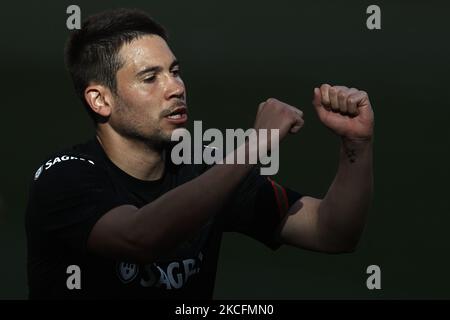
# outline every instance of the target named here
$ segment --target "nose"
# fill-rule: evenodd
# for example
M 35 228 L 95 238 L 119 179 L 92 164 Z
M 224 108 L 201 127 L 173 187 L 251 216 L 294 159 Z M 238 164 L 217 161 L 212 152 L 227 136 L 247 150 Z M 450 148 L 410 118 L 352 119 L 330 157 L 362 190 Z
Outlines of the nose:
M 165 97 L 168 101 L 169 100 L 173 98 L 176 98 L 184 100 L 185 93 L 185 89 L 184 84 L 181 78 L 179 77 L 175 77 L 172 75 L 168 75 L 167 80 L 165 93 Z

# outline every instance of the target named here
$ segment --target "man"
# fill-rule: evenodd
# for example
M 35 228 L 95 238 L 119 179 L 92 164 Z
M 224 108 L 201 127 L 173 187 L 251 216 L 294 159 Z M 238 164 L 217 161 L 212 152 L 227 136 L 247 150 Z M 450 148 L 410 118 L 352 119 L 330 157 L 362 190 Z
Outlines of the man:
M 373 114 L 367 94 L 356 89 L 325 84 L 315 89 L 313 103 L 323 124 L 342 138 L 342 144 L 338 172 L 325 197 L 321 199 L 301 195 L 259 174 L 253 164 L 218 164 L 209 167 L 198 165 L 173 165 L 169 155 L 172 132 L 187 122 L 186 91 L 180 76 L 180 67 L 168 45 L 164 29 L 144 13 L 132 10 L 120 9 L 93 15 L 70 37 L 66 49 L 66 62 L 77 92 L 95 123 L 96 137 L 89 142 L 77 145 L 52 155 L 35 173 L 31 186 L 26 218 L 28 245 L 28 270 L 30 298 L 211 298 L 221 237 L 223 231 L 236 231 L 249 235 L 275 250 L 282 244 L 330 253 L 351 252 L 355 247 L 363 229 L 372 191 L 372 152 Z M 289 133 L 297 133 L 303 124 L 301 111 L 273 98 L 259 104 L 254 129 L 278 129 L 280 141 Z M 247 142 L 237 148 L 253 152 L 258 150 Z

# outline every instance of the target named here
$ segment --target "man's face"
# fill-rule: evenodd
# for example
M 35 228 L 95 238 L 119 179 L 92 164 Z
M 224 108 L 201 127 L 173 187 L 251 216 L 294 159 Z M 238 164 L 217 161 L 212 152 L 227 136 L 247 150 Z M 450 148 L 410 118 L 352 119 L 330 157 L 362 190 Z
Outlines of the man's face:
M 123 46 L 119 52 L 119 56 L 122 60 L 123 66 L 118 71 L 116 76 L 117 82 L 117 95 L 115 96 L 113 109 L 110 118 L 110 124 L 118 132 L 126 137 L 143 141 L 154 146 L 161 146 L 169 141 L 173 130 L 184 125 L 187 120 L 187 113 L 185 89 L 184 84 L 179 74 L 179 67 L 175 57 L 164 39 L 155 35 L 149 35 L 134 40 L 130 43 Z

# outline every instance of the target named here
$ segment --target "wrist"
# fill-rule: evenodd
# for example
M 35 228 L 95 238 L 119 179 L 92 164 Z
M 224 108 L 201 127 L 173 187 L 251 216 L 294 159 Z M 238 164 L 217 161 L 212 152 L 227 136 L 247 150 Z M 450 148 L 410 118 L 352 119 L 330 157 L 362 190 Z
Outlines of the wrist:
M 342 141 L 341 152 L 343 153 L 350 163 L 355 163 L 362 155 L 366 154 L 372 150 L 372 138 L 366 139 L 351 139 L 342 137 Z
M 373 137 L 363 138 L 350 138 L 342 136 L 341 138 L 342 144 L 345 148 L 364 148 L 368 146 L 371 146 L 373 142 Z

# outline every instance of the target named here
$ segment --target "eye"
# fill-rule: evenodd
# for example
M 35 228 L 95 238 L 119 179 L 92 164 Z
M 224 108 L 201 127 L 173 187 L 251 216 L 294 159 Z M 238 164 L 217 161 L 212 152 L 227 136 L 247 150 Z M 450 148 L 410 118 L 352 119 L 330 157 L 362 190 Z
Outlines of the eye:
M 156 77 L 157 76 L 151 76 L 144 79 L 145 84 L 146 83 L 150 83 L 155 81 Z
M 180 76 L 181 72 L 179 68 L 176 68 L 172 70 L 172 74 L 175 76 Z

